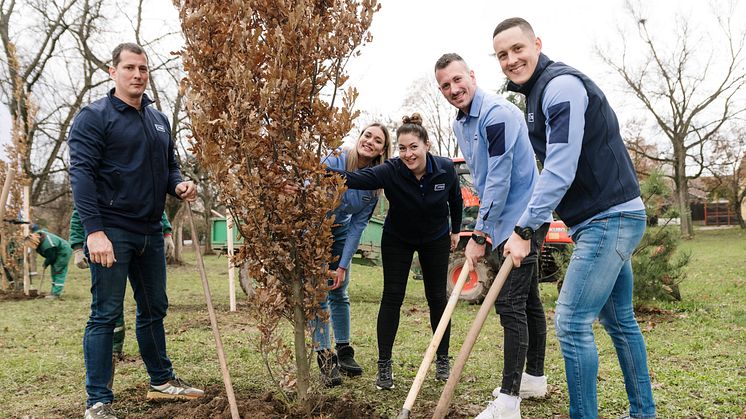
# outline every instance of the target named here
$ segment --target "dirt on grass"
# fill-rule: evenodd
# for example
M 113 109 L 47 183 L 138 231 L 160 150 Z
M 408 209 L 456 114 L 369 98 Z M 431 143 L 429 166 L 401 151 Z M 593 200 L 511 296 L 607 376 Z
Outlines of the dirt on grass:
M 5 301 L 17 301 L 35 299 L 39 298 L 43 298 L 43 296 L 32 293 L 32 295 L 26 295 L 20 290 L 12 290 L 6 291 L 4 290 L 0 290 L 0 302 Z
M 196 419 L 231 419 L 231 414 L 228 400 L 223 386 L 213 386 L 205 389 L 205 394 L 202 398 L 186 401 L 147 401 L 144 397 L 147 392 L 147 386 L 143 385 L 136 388 L 117 393 L 113 407 L 118 417 L 129 419 L 169 419 L 173 418 Z M 346 395 L 338 397 L 317 394 L 311 395 L 312 414 L 308 416 L 296 406 L 289 406 L 270 392 L 260 392 L 245 391 L 236 394 L 237 406 L 240 417 L 246 419 L 264 418 L 271 419 L 279 419 L 322 418 L 327 419 L 340 418 L 362 418 L 383 419 L 384 417 L 377 413 L 372 405 L 358 402 Z M 81 412 L 72 405 L 54 412 L 62 417 L 80 416 Z
M 241 419 L 339 419 L 358 418 L 383 419 L 388 417 L 376 412 L 374 404 L 354 400 L 352 395 L 346 394 L 335 396 L 320 394 L 310 394 L 311 415 L 307 415 L 297 405 L 289 406 L 272 392 L 248 390 L 236 393 L 238 411 Z M 223 386 L 212 386 L 205 389 L 205 394 L 202 398 L 186 401 L 149 401 L 144 399 L 149 387 L 145 384 L 116 393 L 113 407 L 119 419 L 231 419 L 231 414 L 228 400 Z M 483 406 L 470 404 L 458 406 L 451 406 L 447 419 L 464 419 L 473 417 L 482 410 Z M 53 412 L 48 412 L 43 417 L 58 418 L 79 417 L 82 413 L 82 406 L 58 406 Z M 422 401 L 416 406 L 411 415 L 412 419 L 432 418 L 437 401 Z M 37 419 L 43 416 L 28 416 Z

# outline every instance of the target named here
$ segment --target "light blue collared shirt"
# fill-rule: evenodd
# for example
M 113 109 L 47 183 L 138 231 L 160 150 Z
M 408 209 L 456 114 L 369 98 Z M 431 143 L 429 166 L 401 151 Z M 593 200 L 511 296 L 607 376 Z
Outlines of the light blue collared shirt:
M 459 112 L 453 124 L 453 129 L 463 156 L 471 172 L 476 190 L 480 199 L 479 215 L 475 228 L 490 235 L 494 248 L 509 237 L 529 202 L 535 185 L 539 177 L 533 150 L 529 138 L 526 123 L 522 112 L 514 105 L 501 96 L 488 93 L 477 87 L 468 114 Z M 550 212 L 540 223 L 551 221 Z

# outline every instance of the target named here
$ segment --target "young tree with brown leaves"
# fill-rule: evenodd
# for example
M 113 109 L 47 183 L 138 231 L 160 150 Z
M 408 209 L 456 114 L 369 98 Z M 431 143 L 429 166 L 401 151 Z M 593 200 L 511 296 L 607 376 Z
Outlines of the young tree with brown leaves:
M 193 151 L 218 184 L 222 200 L 228 207 L 245 241 L 236 258 L 236 264 L 247 261 L 250 274 L 259 284 L 255 298 L 263 354 L 275 349 L 283 355 L 281 343 L 276 334 L 279 321 L 286 317 L 293 325 L 298 398 L 305 403 L 309 385 L 309 363 L 307 341 L 307 320 L 318 315 L 319 301 L 326 297 L 332 220 L 327 213 L 337 206 L 343 188 L 340 178 L 326 176 L 319 159 L 350 130 L 355 115 L 350 108 L 357 94 L 354 89 L 348 89 L 339 97 L 339 88 L 348 80 L 343 68 L 360 45 L 371 40 L 367 30 L 378 7 L 376 0 L 349 1 L 329 0 L 214 2 L 183 0 L 178 3 L 186 44 L 183 59 L 188 76 L 189 98 L 188 106 L 195 140 Z M 284 186 L 305 181 L 307 186 L 293 194 L 284 193 Z M 292 383 L 292 375 L 286 375 L 285 383 Z

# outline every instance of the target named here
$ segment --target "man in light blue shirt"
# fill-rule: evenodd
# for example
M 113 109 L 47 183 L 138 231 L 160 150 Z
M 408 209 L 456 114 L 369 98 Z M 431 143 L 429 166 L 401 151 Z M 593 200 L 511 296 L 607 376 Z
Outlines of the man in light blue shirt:
M 501 96 L 487 93 L 477 87 L 474 74 L 459 55 L 451 53 L 442 56 L 435 64 L 435 76 L 442 94 L 458 111 L 452 127 L 465 160 L 472 174 L 474 185 L 480 199 L 480 208 L 475 230 L 465 249 L 465 254 L 474 267 L 485 255 L 488 237 L 494 250 L 487 258 L 494 260 L 502 253 L 502 249 L 527 205 L 539 176 L 525 121 L 520 110 Z M 497 401 L 503 407 L 507 417 L 520 417 L 520 397 L 543 397 L 546 393 L 546 378 L 544 374 L 544 359 L 546 336 L 546 321 L 538 289 L 537 256 L 551 217 L 549 213 L 530 242 L 530 250 L 523 264 L 512 271 L 502 288 L 495 305 L 504 329 L 504 364 L 502 382 Z
M 633 277 L 630 258 L 645 231 L 646 217 L 634 168 L 622 140 L 617 119 L 603 92 L 584 74 L 565 64 L 552 61 L 541 52 L 541 43 L 528 22 L 520 18 L 511 18 L 500 23 L 493 32 L 493 47 L 503 72 L 509 79 L 508 89 L 526 95 L 526 118 L 532 146 L 544 168 L 526 210 L 518 222 L 516 230 L 529 236 L 545 216 L 555 210 L 568 226 L 576 245 L 558 298 L 554 320 L 564 359 L 570 399 L 570 418 L 598 418 L 596 378 L 598 370 L 598 353 L 591 324 L 598 318 L 614 342 L 623 375 L 630 407 L 629 416 L 633 418 L 655 418 L 656 414 L 647 364 L 646 346 L 632 309 Z M 504 248 L 517 265 L 528 252 L 529 242 L 519 234 L 513 234 Z

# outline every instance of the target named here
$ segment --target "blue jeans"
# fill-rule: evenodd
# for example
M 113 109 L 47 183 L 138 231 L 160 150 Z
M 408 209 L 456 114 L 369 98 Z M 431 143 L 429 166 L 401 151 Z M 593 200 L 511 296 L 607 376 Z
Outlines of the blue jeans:
M 573 237 L 576 244 L 557 303 L 555 319 L 556 331 L 564 358 L 570 401 L 570 418 L 598 418 L 597 392 L 598 354 L 592 329 L 593 321 L 598 318 L 613 341 L 624 378 L 632 418 L 654 418 L 656 414 L 648 369 L 645 343 L 634 315 L 632 303 L 633 287 L 633 274 L 631 264 L 631 255 L 643 236 L 647 220 L 644 211 L 616 213 L 593 221 L 576 232 Z
M 91 406 L 98 402 L 109 403 L 113 401 L 113 392 L 106 387 L 112 375 L 112 341 L 115 325 L 122 310 L 127 278 L 129 277 L 137 307 L 136 316 L 136 335 L 140 352 L 150 378 L 150 385 L 160 385 L 173 378 L 172 364 L 167 355 L 163 322 L 168 306 L 166 291 L 166 272 L 163 237 L 161 232 L 147 235 L 138 234 L 115 228 L 105 228 L 105 233 L 112 244 L 116 261 L 112 267 L 105 268 L 99 264 L 90 264 L 92 280 L 91 289 L 92 296 L 91 313 L 85 329 L 83 344 L 86 372 L 87 407 Z
M 350 271 L 349 266 L 345 273 L 345 279 L 339 288 L 329 291 L 327 295 L 327 299 L 320 303 L 322 310 L 330 312 L 330 317 L 329 321 L 324 321 L 318 318 L 311 321 L 314 331 L 313 333 L 314 345 L 316 351 L 331 349 L 331 340 L 329 323 L 331 322 L 334 333 L 335 342 L 338 344 L 343 343 L 349 343 L 350 339 L 350 307 L 349 296 L 347 290 L 349 282 Z M 333 236 L 334 240 L 332 246 L 332 257 L 337 257 L 337 260 L 329 264 L 329 269 L 334 271 L 338 268 L 339 262 L 339 258 L 342 254 L 347 236 L 348 230 L 348 225 L 343 225 L 332 229 Z

